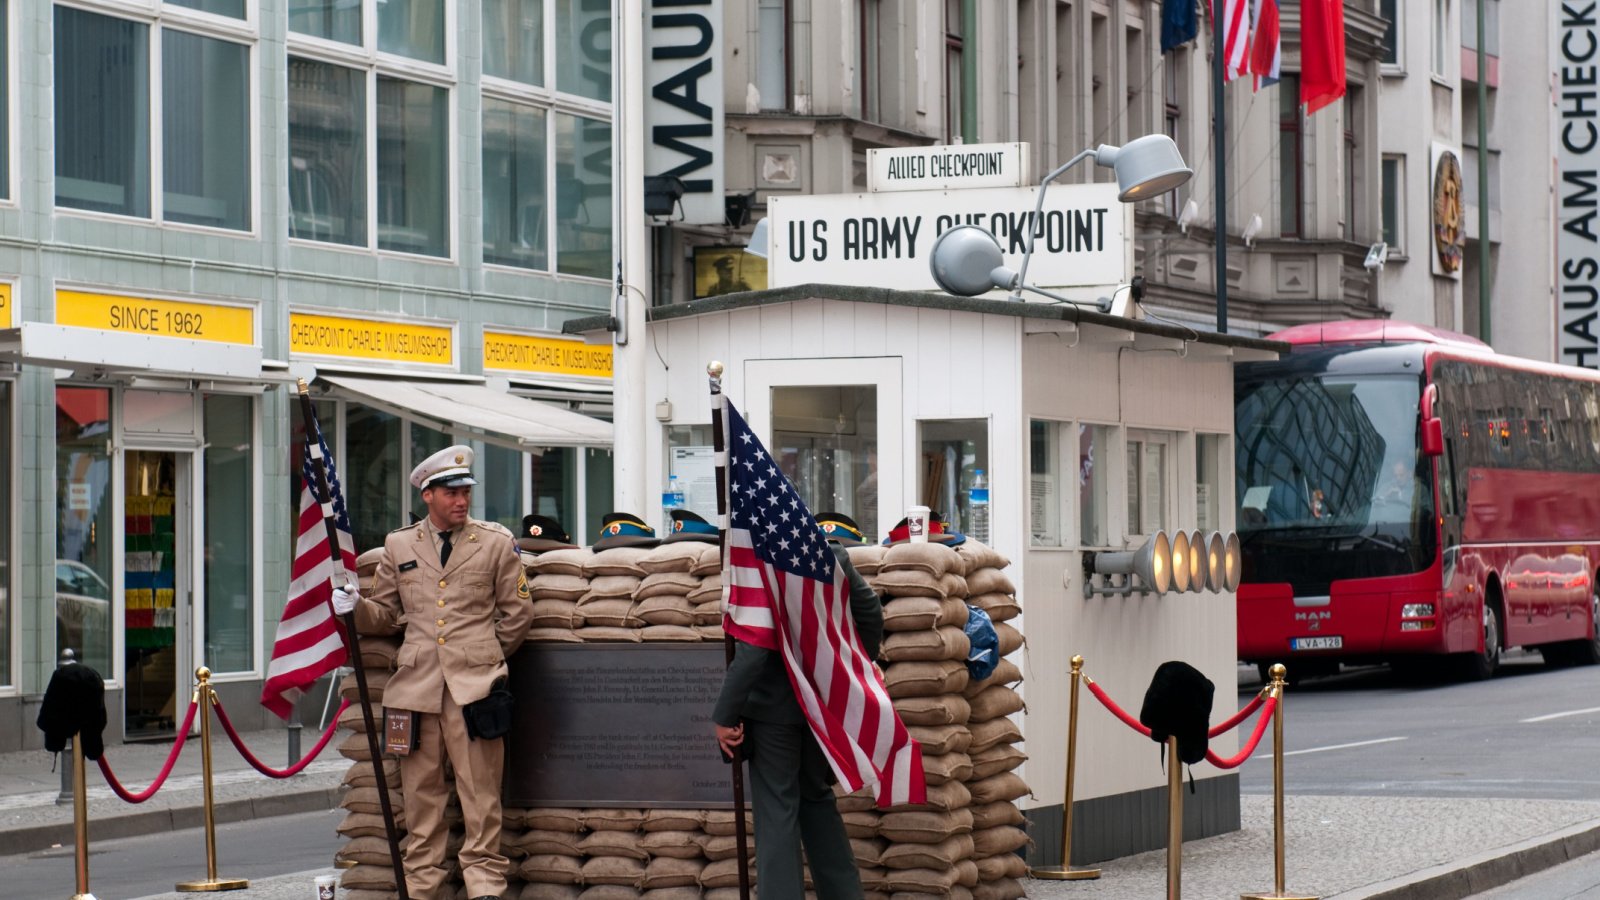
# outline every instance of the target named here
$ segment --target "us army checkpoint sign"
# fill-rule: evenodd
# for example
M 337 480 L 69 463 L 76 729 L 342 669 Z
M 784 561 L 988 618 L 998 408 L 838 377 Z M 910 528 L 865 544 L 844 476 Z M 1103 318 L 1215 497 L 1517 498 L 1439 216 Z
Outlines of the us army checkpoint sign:
M 1008 266 L 1019 270 L 1027 245 L 1030 222 L 1036 233 L 1035 252 L 1027 272 L 1030 285 L 1049 288 L 1112 286 L 1125 282 L 1133 267 L 1133 206 L 1118 201 L 1116 184 L 1054 185 L 1047 191 L 1041 217 L 1034 221 L 1037 187 L 769 197 L 770 238 L 769 287 L 783 287 L 811 283 L 841 284 L 913 290 L 937 290 L 928 265 L 932 244 L 942 232 L 959 225 L 974 224 L 996 235 Z

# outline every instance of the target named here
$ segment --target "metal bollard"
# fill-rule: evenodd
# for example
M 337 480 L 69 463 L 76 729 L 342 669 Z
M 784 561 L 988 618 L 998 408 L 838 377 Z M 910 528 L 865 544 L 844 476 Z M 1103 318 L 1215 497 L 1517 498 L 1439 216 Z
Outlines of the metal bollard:
M 1076 761 L 1075 749 L 1078 718 L 1079 684 L 1085 677 L 1082 671 L 1084 659 L 1080 654 L 1071 658 L 1069 706 L 1069 719 L 1067 741 L 1061 866 L 1030 868 L 1029 873 L 1031 877 L 1050 880 L 1089 880 L 1098 878 L 1101 871 L 1097 868 L 1074 868 L 1071 864 L 1071 840 L 1073 825 L 1073 802 Z
M 69 738 L 60 756 L 59 762 L 60 776 L 60 791 L 55 801 L 56 805 L 68 805 L 74 802 L 74 779 L 71 762 L 77 741 L 73 738 Z M 58 669 L 77 664 L 76 655 L 70 647 L 63 649 L 58 664 Z
M 249 887 L 248 879 L 217 878 L 212 759 L 210 741 L 210 706 L 217 701 L 210 683 L 210 669 L 202 665 L 196 671 L 197 686 L 194 697 L 200 703 L 204 822 L 207 864 L 207 879 L 178 883 L 175 887 L 178 892 L 213 892 L 245 889 Z
M 1241 893 L 1241 900 L 1320 900 L 1317 895 L 1286 891 L 1285 885 L 1285 811 L 1283 744 L 1284 701 L 1283 697 L 1286 678 L 1286 667 L 1281 664 L 1274 664 L 1269 671 L 1271 696 L 1278 701 L 1273 724 L 1274 734 L 1274 855 L 1275 872 L 1274 889 L 1270 892 Z

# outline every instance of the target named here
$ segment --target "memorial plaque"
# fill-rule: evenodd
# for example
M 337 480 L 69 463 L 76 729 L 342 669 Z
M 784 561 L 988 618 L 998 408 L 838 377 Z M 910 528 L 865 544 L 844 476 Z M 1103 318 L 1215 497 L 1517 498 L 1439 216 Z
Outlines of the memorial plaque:
M 515 698 L 513 726 L 507 742 L 504 801 L 508 807 L 731 808 L 731 771 L 717 748 L 711 716 L 725 669 L 722 643 L 694 644 L 526 644 L 510 659 L 510 688 Z

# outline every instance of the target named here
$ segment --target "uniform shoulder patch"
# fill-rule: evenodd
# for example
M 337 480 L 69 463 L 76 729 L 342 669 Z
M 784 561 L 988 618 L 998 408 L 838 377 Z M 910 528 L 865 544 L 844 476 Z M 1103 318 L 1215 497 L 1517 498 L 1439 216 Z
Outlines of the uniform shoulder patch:
M 517 587 L 517 596 L 520 601 L 531 601 L 531 595 L 525 572 L 519 572 Z

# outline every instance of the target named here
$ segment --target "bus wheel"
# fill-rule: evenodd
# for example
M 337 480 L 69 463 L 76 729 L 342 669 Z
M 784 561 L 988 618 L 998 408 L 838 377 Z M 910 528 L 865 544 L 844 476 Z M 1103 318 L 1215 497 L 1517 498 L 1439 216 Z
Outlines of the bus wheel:
M 1494 598 L 1482 604 L 1482 617 L 1483 648 L 1482 652 L 1471 652 L 1463 655 L 1463 675 L 1468 680 L 1484 680 L 1493 676 L 1499 665 L 1501 656 L 1503 636 L 1498 603 Z

